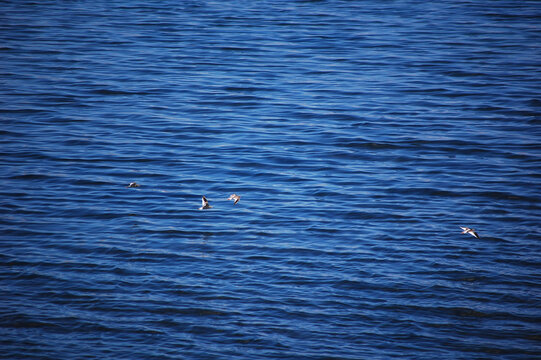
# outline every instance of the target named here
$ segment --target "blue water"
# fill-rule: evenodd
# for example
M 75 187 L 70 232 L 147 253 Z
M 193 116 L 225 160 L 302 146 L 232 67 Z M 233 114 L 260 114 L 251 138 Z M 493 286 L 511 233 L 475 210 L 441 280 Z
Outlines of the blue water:
M 541 7 L 537 1 L 284 1 L 48 1 L 1 1 L 0 6 L 0 297 L 0 359 L 13 359 L 532 359 L 541 357 L 541 140 L 540 113 Z M 481 239 L 462 233 L 459 226 L 475 227 Z M 203 194 L 214 208 L 199 212 Z M 242 196 L 237 206 L 226 199 L 233 192 Z M 140 188 L 125 187 L 134 180 Z

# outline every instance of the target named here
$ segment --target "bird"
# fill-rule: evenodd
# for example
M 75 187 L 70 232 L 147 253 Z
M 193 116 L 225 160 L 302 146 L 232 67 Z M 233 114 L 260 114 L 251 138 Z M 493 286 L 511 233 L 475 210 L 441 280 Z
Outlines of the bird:
M 198 209 L 200 210 L 209 209 L 213 207 L 211 206 L 210 206 L 208 201 L 205 196 L 202 196 L 202 206 Z
M 228 200 L 234 200 L 234 204 L 237 204 L 239 202 L 240 198 L 240 196 L 235 194 L 233 194 L 229 196 Z
M 473 236 L 478 239 L 480 239 L 479 235 L 477 233 L 473 228 L 464 227 L 460 226 L 460 227 L 463 231 L 462 230 L 462 234 L 469 234 Z
M 135 182 L 132 182 L 126 187 L 131 188 L 140 187 L 140 185 Z

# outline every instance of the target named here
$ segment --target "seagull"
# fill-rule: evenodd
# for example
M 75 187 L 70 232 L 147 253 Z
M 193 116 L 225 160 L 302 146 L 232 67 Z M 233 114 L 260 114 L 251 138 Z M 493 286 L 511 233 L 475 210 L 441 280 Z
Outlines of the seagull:
M 200 210 L 209 209 L 213 207 L 209 205 L 208 201 L 205 196 L 202 196 L 202 206 L 198 209 Z
M 126 187 L 131 188 L 140 187 L 140 185 L 135 182 L 132 182 Z
M 478 239 L 480 239 L 479 235 L 476 233 L 475 229 L 461 226 L 460 228 L 463 230 L 462 234 L 469 234 L 473 236 Z
M 230 200 L 234 200 L 234 204 L 237 204 L 239 202 L 240 198 L 240 196 L 235 194 L 233 194 L 227 199 Z

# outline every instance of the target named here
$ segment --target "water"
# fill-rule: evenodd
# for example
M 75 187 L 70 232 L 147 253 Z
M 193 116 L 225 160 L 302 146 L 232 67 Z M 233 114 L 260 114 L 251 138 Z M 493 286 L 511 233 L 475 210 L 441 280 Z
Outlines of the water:
M 31 2 L 5 1 L 0 4 L 1 234 L 0 358 L 11 359 L 497 359 L 532 359 L 541 356 L 540 229 L 540 27 L 541 6 L 535 1 L 207 1 L 175 2 Z M 482 239 L 460 234 L 460 226 L 475 227 Z M 201 195 L 206 195 L 213 209 L 198 212 Z M 226 199 L 232 192 L 243 196 L 237 206 Z M 140 188 L 125 188 L 132 180 L 141 184 Z

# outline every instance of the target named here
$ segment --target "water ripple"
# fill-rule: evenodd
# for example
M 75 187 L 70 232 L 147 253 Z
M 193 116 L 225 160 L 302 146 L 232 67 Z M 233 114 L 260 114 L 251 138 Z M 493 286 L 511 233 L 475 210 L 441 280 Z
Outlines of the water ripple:
M 0 92 L 1 142 L 0 275 L 3 297 L 0 308 L 1 358 L 53 359 L 85 356 L 95 358 L 195 359 L 524 358 L 539 358 L 539 252 L 540 172 L 538 71 L 539 9 L 530 0 L 519 4 L 460 1 L 426 2 L 273 1 L 253 3 L 233 0 L 221 3 L 194 1 L 161 4 L 115 3 L 4 2 L 0 22 L 2 85 Z M 482 238 L 461 234 L 460 226 L 473 226 Z M 199 212 L 202 195 L 214 208 Z M 227 199 L 232 192 L 243 196 L 237 206 Z M 135 180 L 141 187 L 127 188 Z

